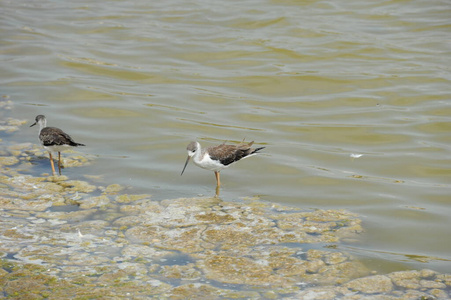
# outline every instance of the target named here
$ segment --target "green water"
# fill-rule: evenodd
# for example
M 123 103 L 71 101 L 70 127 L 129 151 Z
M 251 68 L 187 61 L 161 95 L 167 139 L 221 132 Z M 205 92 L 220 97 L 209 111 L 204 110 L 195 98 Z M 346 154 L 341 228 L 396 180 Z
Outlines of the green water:
M 158 3 L 145 1 L 1 1 L 1 36 L 1 93 L 15 103 L 10 116 L 32 122 L 37 114 L 46 114 L 50 126 L 61 127 L 86 147 L 79 151 L 97 158 L 91 167 L 64 169 L 65 175 L 75 178 L 91 175 L 100 176 L 104 182 L 128 185 L 135 193 L 146 192 L 158 199 L 214 195 L 214 174 L 189 164 L 184 175 L 180 175 L 186 155 L 185 147 L 193 139 L 206 146 L 228 141 L 255 140 L 256 145 L 267 147 L 262 155 L 248 159 L 222 172 L 221 198 L 228 200 L 258 196 L 264 201 L 287 204 L 303 208 L 343 208 L 359 214 L 364 222 L 365 232 L 355 244 L 339 246 L 350 250 L 378 272 L 426 268 L 444 272 L 451 270 L 450 240 L 451 140 L 450 5 L 442 1 L 391 1 L 373 2 L 351 1 L 166 1 Z M 17 142 L 36 142 L 37 129 L 25 127 L 12 138 Z

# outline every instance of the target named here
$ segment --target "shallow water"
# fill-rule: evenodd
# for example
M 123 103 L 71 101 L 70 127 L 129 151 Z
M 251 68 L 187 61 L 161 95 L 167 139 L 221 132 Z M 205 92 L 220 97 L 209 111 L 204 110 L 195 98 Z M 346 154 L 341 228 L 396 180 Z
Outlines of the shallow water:
M 355 244 L 339 246 L 362 258 L 367 265 L 379 272 L 426 268 L 444 272 L 451 270 L 450 240 L 451 114 L 449 19 L 451 9 L 447 1 L 386 1 L 370 3 L 355 1 L 340 2 L 316 1 L 236 1 L 216 2 L 197 0 L 154 3 L 146 1 L 58 1 L 0 1 L 2 41 L 0 77 L 3 95 L 15 102 L 10 116 L 32 122 L 36 114 L 46 114 L 50 126 L 60 127 L 86 146 L 79 151 L 96 158 L 93 166 L 63 169 L 64 175 L 78 179 L 85 175 L 100 175 L 106 183 L 118 183 L 130 186 L 136 192 L 151 193 L 155 199 L 214 195 L 214 174 L 189 164 L 184 175 L 179 176 L 186 156 L 185 146 L 194 139 L 206 146 L 228 141 L 255 140 L 257 146 L 267 146 L 262 155 L 248 159 L 222 172 L 221 199 L 232 200 L 249 197 L 306 208 L 344 208 L 361 215 L 366 231 Z M 37 129 L 25 126 L 13 138 L 18 142 L 36 142 Z M 35 171 L 39 174 L 51 167 L 43 161 Z M 9 144 L 8 136 L 2 136 L 4 142 Z

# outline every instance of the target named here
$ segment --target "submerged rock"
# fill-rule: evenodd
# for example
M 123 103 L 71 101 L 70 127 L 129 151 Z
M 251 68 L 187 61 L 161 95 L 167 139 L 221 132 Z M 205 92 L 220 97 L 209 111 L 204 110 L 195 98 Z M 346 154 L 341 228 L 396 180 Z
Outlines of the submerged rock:
M 75 192 L 90 193 L 96 190 L 98 188 L 97 187 L 88 183 L 84 181 L 78 180 L 66 180 L 68 181 L 63 181 L 59 182 L 59 185 L 63 187 L 66 191 L 71 192 Z
M 80 208 L 85 209 L 87 209 L 95 207 L 101 207 L 105 206 L 110 203 L 110 199 L 107 196 L 103 195 L 102 196 L 94 197 L 89 197 L 77 202 L 80 206 Z
M 124 189 L 125 188 L 118 184 L 111 184 L 105 188 L 104 193 L 109 194 L 116 194 Z
M 245 257 L 240 257 L 221 255 L 212 255 L 202 261 L 199 265 L 204 271 L 207 279 L 211 279 L 225 283 L 253 285 L 276 286 L 286 284 L 288 279 L 284 279 L 281 275 L 273 274 L 273 269 L 267 264 Z
M 366 294 L 385 293 L 391 292 L 393 290 L 393 286 L 392 282 L 388 276 L 382 275 L 373 276 L 355 279 L 345 284 L 344 286 L 354 291 L 362 292 Z
M 5 166 L 11 166 L 16 164 L 19 163 L 19 159 L 17 157 L 13 156 L 1 156 L 0 159 L 0 167 Z

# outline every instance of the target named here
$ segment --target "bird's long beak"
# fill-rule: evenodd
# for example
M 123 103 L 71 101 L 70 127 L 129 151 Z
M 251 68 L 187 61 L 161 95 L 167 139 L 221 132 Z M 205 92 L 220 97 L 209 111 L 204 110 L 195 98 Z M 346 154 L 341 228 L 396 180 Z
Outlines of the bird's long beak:
M 36 121 L 35 123 L 34 123 L 31 125 L 29 126 L 31 127 L 35 126 L 37 123 Z
M 189 156 L 188 156 L 185 163 L 183 170 L 182 169 L 181 175 L 183 175 L 183 173 L 191 157 Z

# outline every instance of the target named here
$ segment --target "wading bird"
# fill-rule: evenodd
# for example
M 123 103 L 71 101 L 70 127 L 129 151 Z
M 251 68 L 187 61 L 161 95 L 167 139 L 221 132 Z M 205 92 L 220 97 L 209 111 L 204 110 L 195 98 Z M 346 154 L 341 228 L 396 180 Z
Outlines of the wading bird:
M 202 149 L 200 144 L 196 141 L 192 141 L 187 147 L 188 156 L 181 174 L 182 175 L 191 157 L 193 158 L 194 164 L 204 169 L 214 171 L 217 183 L 216 190 L 216 195 L 219 195 L 220 179 L 220 172 L 221 170 L 242 159 L 255 155 L 259 151 L 266 147 L 251 148 L 254 142 L 246 143 L 242 143 L 238 145 L 228 145 L 224 143 L 223 144 Z
M 55 175 L 55 170 L 53 161 L 52 152 L 58 152 L 58 165 L 59 175 L 61 175 L 61 156 L 60 152 L 66 150 L 70 147 L 85 146 L 85 145 L 80 143 L 76 143 L 70 136 L 58 128 L 52 127 L 46 127 L 47 120 L 44 115 L 39 115 L 35 117 L 35 122 L 29 127 L 35 126 L 37 123 L 40 127 L 39 132 L 39 139 L 42 146 L 49 152 L 49 156 L 52 169 L 53 175 Z

